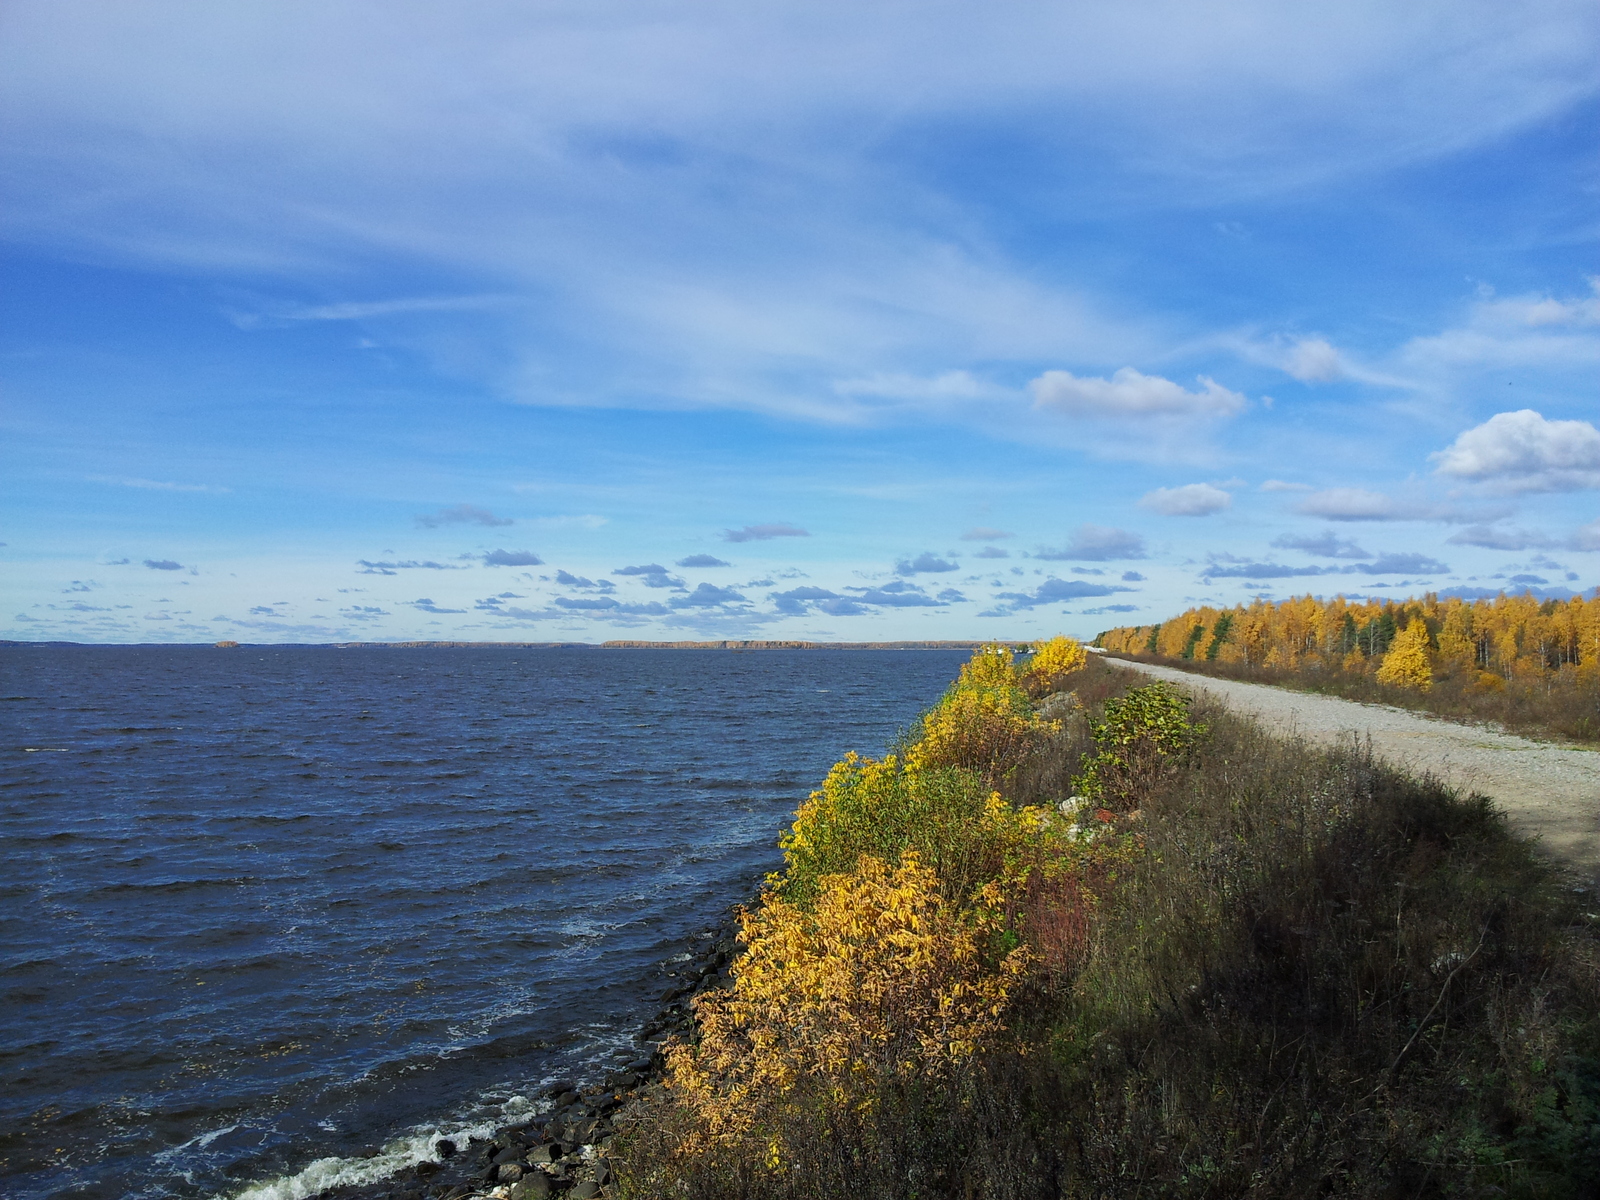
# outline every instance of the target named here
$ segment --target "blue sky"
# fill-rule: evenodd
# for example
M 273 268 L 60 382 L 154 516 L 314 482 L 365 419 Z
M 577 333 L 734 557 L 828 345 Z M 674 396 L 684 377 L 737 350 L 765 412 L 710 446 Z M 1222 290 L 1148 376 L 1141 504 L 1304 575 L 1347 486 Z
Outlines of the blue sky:
M 17 3 L 0 12 L 0 162 L 7 199 L 0 267 L 4 466 L 0 487 L 0 637 L 89 641 L 581 640 L 728 637 L 843 639 L 1022 637 L 1155 621 L 1189 606 L 1305 592 L 1386 595 L 1528 586 L 1556 596 L 1600 586 L 1600 302 L 1595 135 L 1600 125 L 1600 12 L 1587 0 L 1475 3 L 734 4 L 730 3 Z

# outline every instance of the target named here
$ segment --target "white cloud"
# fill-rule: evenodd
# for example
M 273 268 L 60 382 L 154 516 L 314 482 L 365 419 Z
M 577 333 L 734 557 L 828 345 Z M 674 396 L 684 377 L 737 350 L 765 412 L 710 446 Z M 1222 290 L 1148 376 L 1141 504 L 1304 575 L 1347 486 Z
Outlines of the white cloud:
M 1492 368 L 1553 369 L 1587 368 L 1600 363 L 1600 277 L 1590 277 L 1591 295 L 1561 299 L 1539 294 L 1495 299 L 1490 289 L 1469 307 L 1463 324 L 1437 334 L 1410 340 L 1395 356 L 1404 369 L 1414 372 Z
M 1600 518 L 1577 529 L 1568 544 L 1573 549 L 1583 551 L 1600 551 Z
M 1339 352 L 1327 341 L 1321 338 L 1307 338 L 1296 341 L 1289 349 L 1283 367 L 1291 376 L 1303 382 L 1328 382 L 1338 379 L 1345 371 Z
M 1061 411 L 1073 416 L 1090 418 L 1197 417 L 1227 417 L 1242 411 L 1247 403 L 1245 396 L 1221 386 L 1206 376 L 1199 377 L 1200 391 L 1191 391 L 1164 377 L 1146 375 L 1131 367 L 1122 367 L 1109 378 L 1079 377 L 1063 370 L 1048 370 L 1028 384 L 1037 407 Z
M 1337 521 L 1431 521 L 1449 524 L 1488 524 L 1505 518 L 1513 510 L 1507 505 L 1464 507 L 1454 504 L 1432 502 L 1420 496 L 1397 497 L 1360 488 L 1338 487 L 1312 493 L 1294 507 L 1296 513 Z
M 1232 500 L 1230 493 L 1209 484 L 1197 483 L 1173 488 L 1159 488 L 1143 496 L 1138 503 L 1140 507 L 1168 516 L 1203 516 L 1228 509 Z
M 1340 487 L 1313 493 L 1296 506 L 1296 511 L 1302 514 L 1340 521 L 1379 521 L 1420 519 L 1421 513 L 1418 507 L 1400 502 L 1387 495 L 1358 488 Z
M 1259 490 L 1263 492 L 1309 492 L 1314 490 L 1311 486 L 1303 483 L 1292 482 L 1274 479 L 1268 479 L 1261 484 Z
M 1561 492 L 1600 487 L 1600 430 L 1585 420 L 1548 420 L 1531 408 L 1497 414 L 1484 423 L 1460 434 L 1451 446 L 1430 456 L 1441 474 L 1477 482 L 1499 492 Z

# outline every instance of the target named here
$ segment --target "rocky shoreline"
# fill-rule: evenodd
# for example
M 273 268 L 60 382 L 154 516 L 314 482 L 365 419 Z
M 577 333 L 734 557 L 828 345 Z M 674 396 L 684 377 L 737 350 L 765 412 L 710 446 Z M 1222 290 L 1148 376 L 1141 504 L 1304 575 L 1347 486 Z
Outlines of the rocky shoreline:
M 319 1194 L 318 1200 L 543 1200 L 547 1197 L 581 1200 L 604 1196 L 614 1175 L 610 1152 L 612 1142 L 631 1114 L 660 1093 L 663 1068 L 662 1044 L 673 1035 L 686 1033 L 693 1025 L 692 1001 L 700 992 L 729 985 L 731 965 L 737 954 L 735 908 L 720 927 L 701 935 L 695 947 L 663 963 L 662 976 L 668 986 L 660 998 L 662 1009 L 639 1030 L 636 1054 L 599 1079 L 561 1081 L 545 1090 L 546 1109 L 531 1120 L 499 1129 L 492 1138 L 472 1138 L 463 1146 L 445 1137 L 433 1144 L 433 1156 L 379 1183 L 332 1188 Z

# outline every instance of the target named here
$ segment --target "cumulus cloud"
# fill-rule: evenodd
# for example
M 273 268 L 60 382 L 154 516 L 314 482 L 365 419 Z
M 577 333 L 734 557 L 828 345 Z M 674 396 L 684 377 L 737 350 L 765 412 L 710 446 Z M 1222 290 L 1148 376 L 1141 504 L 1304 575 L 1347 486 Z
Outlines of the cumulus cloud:
M 436 513 L 417 515 L 414 519 L 419 526 L 431 528 L 454 524 L 474 524 L 493 527 L 500 526 L 508 526 L 514 523 L 514 519 L 498 517 L 488 510 L 464 503 L 439 509 Z
M 731 564 L 712 555 L 703 553 L 691 555 L 677 561 L 675 565 L 681 568 L 704 568 L 727 567 Z
M 1430 456 L 1440 474 L 1476 482 L 1494 491 L 1510 493 L 1555 492 L 1600 488 L 1600 430 L 1586 420 L 1548 420 L 1532 409 L 1498 413 L 1487 421 L 1460 434 L 1451 446 Z
M 725 529 L 721 535 L 725 541 L 738 543 L 756 540 L 768 540 L 783 537 L 811 537 L 808 531 L 787 523 L 773 523 L 746 526 L 740 529 Z
M 159 560 L 145 559 L 143 564 L 149 569 L 163 571 L 175 571 L 183 569 L 183 565 L 176 561 L 168 559 Z
M 1329 529 L 1320 534 L 1309 536 L 1284 535 L 1272 540 L 1271 545 L 1276 548 L 1295 549 L 1320 557 L 1340 559 L 1364 559 L 1373 557 L 1370 552 L 1358 546 L 1352 539 L 1340 537 Z
M 497 549 L 486 553 L 482 557 L 486 566 L 533 566 L 542 565 L 543 561 L 537 554 L 528 550 L 513 550 Z
M 1014 535 L 1010 532 L 994 528 L 982 527 L 974 527 L 961 534 L 961 540 L 968 541 L 994 541 L 1008 539 Z
M 1382 555 L 1372 563 L 1345 569 L 1347 573 L 1355 569 L 1370 574 L 1447 574 L 1450 570 L 1448 565 L 1430 557 L 1416 553 L 1391 553 Z
M 600 613 L 619 616 L 660 616 L 669 614 L 670 610 L 660 602 L 634 603 L 625 603 L 608 596 L 589 597 L 557 597 L 554 602 L 560 608 L 575 612 Z
M 1139 582 L 1146 581 L 1146 577 L 1137 571 L 1130 570 L 1125 572 L 1121 575 L 1121 579 L 1126 582 Z
M 1142 497 L 1138 503 L 1139 507 L 1165 515 L 1194 517 L 1208 515 L 1231 508 L 1231 495 L 1222 489 L 1206 483 L 1198 483 L 1172 488 L 1158 488 Z
M 1217 578 L 1238 578 L 1254 580 L 1311 576 L 1318 576 L 1336 570 L 1317 566 L 1296 567 L 1284 564 L 1256 562 L 1235 562 L 1222 559 L 1214 559 L 1200 573 L 1200 579 L 1207 581 Z
M 436 570 L 457 570 L 466 569 L 458 565 L 441 563 L 431 560 L 415 560 L 381 561 L 358 560 L 358 565 L 364 569 L 357 573 L 366 574 L 392 575 L 401 570 L 417 569 Z
M 435 614 L 461 614 L 467 610 L 461 609 L 455 609 L 438 606 L 431 598 L 421 598 L 407 603 L 420 611 Z
M 814 610 L 834 616 L 861 616 L 872 611 L 857 600 L 822 587 L 791 587 L 787 592 L 774 592 L 769 597 L 779 612 L 799 616 Z
M 1134 589 L 1112 585 L 1099 584 L 1076 580 L 1067 581 L 1052 577 L 1041 583 L 1032 592 L 998 592 L 995 598 L 1008 602 L 1001 611 L 1011 611 L 1027 609 L 1085 598 L 1105 597 L 1121 592 L 1128 592 Z
M 555 581 L 563 586 L 609 593 L 615 591 L 615 585 L 608 580 L 595 581 L 585 577 L 577 576 L 563 569 L 559 569 L 556 574 Z
M 1387 495 L 1363 489 L 1343 487 L 1323 490 L 1312 494 L 1296 506 L 1296 511 L 1302 514 L 1340 521 L 1383 521 L 1417 519 L 1420 515 L 1416 508 L 1402 503 Z
M 807 613 L 812 605 L 843 599 L 838 594 L 828 589 L 814 586 L 802 586 L 782 592 L 771 593 L 769 597 L 779 612 L 794 615 Z M 839 615 L 849 615 L 867 611 L 851 601 L 853 613 Z
M 611 573 L 614 575 L 640 578 L 647 588 L 669 588 L 682 591 L 686 585 L 684 580 L 671 574 L 660 564 L 651 563 L 640 565 L 631 565 L 616 569 Z
M 702 582 L 688 595 L 675 597 L 669 602 L 672 608 L 711 608 L 734 604 L 742 604 L 747 602 L 745 596 L 730 588 L 717 587 L 711 584 Z
M 1447 539 L 1447 543 L 1507 551 L 1520 551 L 1532 548 L 1549 548 L 1557 544 L 1554 540 L 1532 531 L 1514 528 L 1499 528 L 1488 525 L 1474 525 L 1463 529 Z
M 1145 375 L 1131 367 L 1123 367 L 1108 378 L 1075 376 L 1064 370 L 1048 370 L 1027 385 L 1037 407 L 1060 411 L 1072 416 L 1094 418 L 1197 417 L 1228 417 L 1243 410 L 1247 402 L 1244 396 L 1200 375 L 1200 391 L 1191 391 L 1164 377 Z
M 852 587 L 847 590 L 857 593 L 856 599 L 863 603 L 888 607 L 941 607 L 946 603 L 926 594 L 925 590 L 919 586 L 902 580 L 896 580 L 881 587 L 861 588 Z
M 1001 559 L 1009 557 L 1009 552 L 1002 548 L 991 545 L 988 545 L 976 552 L 975 557 L 982 559 Z
M 1377 557 L 1373 562 L 1348 565 L 1343 567 L 1314 565 L 1299 567 L 1279 563 L 1239 561 L 1228 555 L 1214 555 L 1199 575 L 1203 581 L 1225 578 L 1257 580 L 1348 574 L 1383 575 L 1406 574 L 1445 574 L 1450 570 L 1447 564 L 1418 553 L 1391 553 Z
M 898 561 L 895 569 L 897 574 L 906 576 L 921 573 L 941 573 L 959 570 L 958 564 L 939 557 L 931 552 L 924 552 L 914 559 Z
M 1075 560 L 1084 561 L 1103 561 L 1146 558 L 1143 537 L 1131 531 L 1085 523 L 1077 528 L 1066 546 L 1059 549 L 1045 547 L 1035 552 L 1035 557 L 1049 561 Z

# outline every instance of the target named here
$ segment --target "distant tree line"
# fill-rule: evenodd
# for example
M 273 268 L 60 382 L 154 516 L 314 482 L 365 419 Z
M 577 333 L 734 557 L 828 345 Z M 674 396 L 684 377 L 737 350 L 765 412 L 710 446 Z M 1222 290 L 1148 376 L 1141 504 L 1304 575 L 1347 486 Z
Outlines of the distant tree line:
M 1121 627 L 1102 632 L 1094 643 L 1111 651 L 1290 671 L 1312 669 L 1360 673 L 1377 672 L 1403 633 L 1411 629 L 1409 655 L 1424 651 L 1430 666 L 1475 667 L 1477 686 L 1491 688 L 1512 679 L 1529 680 L 1551 673 L 1600 671 L 1600 591 L 1593 597 L 1540 601 L 1529 594 L 1468 601 L 1431 595 L 1400 601 L 1338 597 L 1324 601 L 1308 595 L 1277 602 L 1260 599 L 1230 608 L 1196 607 L 1157 625 Z

